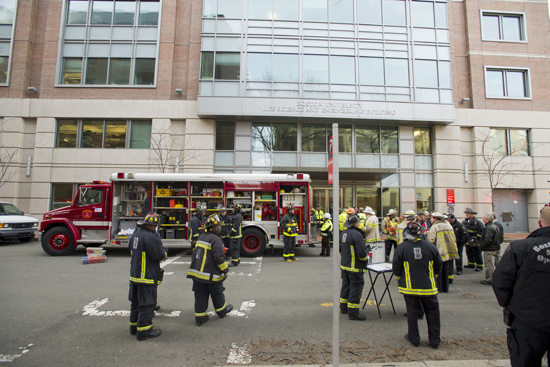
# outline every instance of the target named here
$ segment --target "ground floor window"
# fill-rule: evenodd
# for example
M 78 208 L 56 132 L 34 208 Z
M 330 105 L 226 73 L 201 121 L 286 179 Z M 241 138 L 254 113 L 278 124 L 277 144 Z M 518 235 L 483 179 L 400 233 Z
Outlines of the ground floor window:
M 52 183 L 51 191 L 50 210 L 56 209 L 67 206 L 70 206 L 79 188 L 82 184 L 66 183 Z
M 417 212 L 421 210 L 423 211 L 427 211 L 431 212 L 434 210 L 433 199 L 433 189 L 431 188 L 417 188 L 416 191 L 416 197 L 417 209 L 416 207 Z

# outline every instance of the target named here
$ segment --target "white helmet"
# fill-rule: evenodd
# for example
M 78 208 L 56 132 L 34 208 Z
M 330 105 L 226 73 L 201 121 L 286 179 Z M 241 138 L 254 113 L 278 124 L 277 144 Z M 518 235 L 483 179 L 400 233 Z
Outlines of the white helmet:
M 324 219 L 331 219 L 331 217 L 330 213 L 325 213 L 323 216 Z
M 398 213 L 393 209 L 390 209 L 387 215 L 393 215 Z
M 371 207 L 370 206 L 366 206 L 368 207 L 365 207 L 364 212 L 365 213 L 371 214 L 374 215 L 375 213 Z
M 438 212 L 435 212 L 431 213 L 431 216 L 435 218 L 442 219 L 444 218 L 442 213 Z

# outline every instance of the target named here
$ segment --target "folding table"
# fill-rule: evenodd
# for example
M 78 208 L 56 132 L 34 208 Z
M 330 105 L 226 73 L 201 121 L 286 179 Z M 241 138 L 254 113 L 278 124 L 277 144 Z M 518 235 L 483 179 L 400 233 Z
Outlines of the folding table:
M 367 267 L 368 272 L 371 283 L 371 287 L 363 305 L 362 309 L 364 309 L 367 302 L 371 293 L 375 294 L 374 295 L 375 301 L 378 311 L 380 319 L 381 315 L 379 306 L 386 294 L 387 293 L 390 299 L 390 300 L 394 314 L 395 315 L 396 313 L 390 291 L 389 286 L 391 281 L 393 277 L 392 264 L 390 263 L 379 263 L 377 264 L 368 264 Z M 385 288 L 381 298 L 378 300 L 375 289 L 375 285 L 378 278 L 381 273 L 384 279 L 385 284 Z M 373 281 L 371 273 L 372 272 L 377 273 Z M 388 280 L 385 274 L 387 273 L 392 273 Z

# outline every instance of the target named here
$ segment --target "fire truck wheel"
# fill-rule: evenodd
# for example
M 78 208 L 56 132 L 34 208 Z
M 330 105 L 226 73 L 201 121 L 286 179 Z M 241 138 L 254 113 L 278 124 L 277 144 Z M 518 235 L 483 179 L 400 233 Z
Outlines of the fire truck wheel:
M 62 256 L 67 255 L 74 251 L 75 247 L 73 244 L 73 237 L 71 233 L 68 228 L 64 227 L 54 227 L 45 233 L 42 239 L 42 247 L 44 251 L 48 254 L 52 256 Z
M 266 237 L 264 232 L 259 229 L 255 228 L 245 228 L 243 231 L 243 239 L 241 247 L 241 255 L 244 257 L 256 257 L 262 255 L 266 247 Z

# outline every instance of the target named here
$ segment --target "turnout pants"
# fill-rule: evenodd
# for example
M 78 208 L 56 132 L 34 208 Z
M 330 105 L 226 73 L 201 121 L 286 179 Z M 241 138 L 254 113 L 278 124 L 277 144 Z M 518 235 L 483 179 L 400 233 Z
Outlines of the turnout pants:
M 228 236 L 227 237 L 223 237 L 222 239 L 224 246 L 227 250 L 225 253 L 226 255 L 226 260 L 230 260 L 231 255 L 230 246 L 230 240 Z
M 460 258 L 455 260 L 452 260 L 455 266 L 457 271 L 462 271 L 463 269 L 463 257 L 464 245 L 459 245 L 457 244 L 458 253 Z
M 468 260 L 468 265 L 471 267 L 483 269 L 483 263 L 482 254 L 480 249 L 479 246 L 471 246 L 467 245 L 466 248 L 466 252 Z
M 226 307 L 224 292 L 225 288 L 223 282 L 211 283 L 205 283 L 193 280 L 193 286 L 192 290 L 194 291 L 195 299 L 195 314 L 196 322 L 202 321 L 206 321 L 208 317 L 207 316 L 208 302 L 210 296 L 217 314 L 223 316 L 225 315 L 224 311 Z
M 342 270 L 341 273 L 342 282 L 342 286 L 340 296 L 340 308 L 342 312 L 346 312 L 350 315 L 355 315 L 359 314 L 360 300 L 364 285 L 364 273 L 355 273 Z
M 418 322 L 419 310 L 423 307 L 425 312 L 428 328 L 428 339 L 431 346 L 436 348 L 440 343 L 440 328 L 441 330 L 439 305 L 437 295 L 430 296 L 426 297 L 420 296 L 403 295 L 406 303 L 408 327 L 408 338 L 413 345 L 419 345 L 420 341 Z
M 130 282 L 129 299 L 131 303 L 130 318 L 130 326 L 133 327 L 133 326 L 137 327 L 137 331 L 138 335 L 147 335 L 152 328 L 152 322 L 157 301 L 157 286 L 153 285 L 147 285 L 137 284 Z
M 451 266 L 452 268 L 452 264 L 450 260 L 443 262 L 442 270 L 440 274 L 436 279 L 436 283 L 438 287 L 438 291 L 441 292 L 447 293 L 449 289 L 449 270 Z
M 283 245 L 284 243 L 283 255 L 284 259 L 292 259 L 295 257 L 295 253 L 296 237 L 284 236 L 283 237 Z
M 240 248 L 242 237 L 238 237 L 240 238 L 230 238 L 230 251 L 232 260 L 232 263 L 236 264 L 240 263 Z
M 323 236 L 322 239 L 322 249 L 321 254 L 323 255 L 330 256 L 330 236 Z
M 394 240 L 385 239 L 385 258 L 386 262 L 391 262 L 390 259 L 390 255 L 392 250 L 392 246 L 394 250 L 397 246 L 397 242 Z
M 516 317 L 507 331 L 507 344 L 512 367 L 521 367 L 525 366 L 534 367 L 540 367 L 542 363 L 542 359 L 545 353 L 550 350 L 550 334 L 530 327 L 521 320 Z
M 492 283 L 493 279 L 493 273 L 500 260 L 500 251 L 483 251 L 483 259 L 485 266 L 485 274 L 486 280 Z

